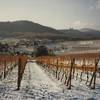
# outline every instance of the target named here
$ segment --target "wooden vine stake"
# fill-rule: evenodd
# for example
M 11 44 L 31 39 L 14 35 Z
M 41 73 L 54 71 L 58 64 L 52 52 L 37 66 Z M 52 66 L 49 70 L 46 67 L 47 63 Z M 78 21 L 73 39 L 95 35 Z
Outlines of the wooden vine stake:
M 71 59 L 71 62 L 70 71 L 67 83 L 68 89 L 71 89 L 71 83 L 72 77 L 73 67 L 75 64 L 75 58 Z
M 19 58 L 18 61 L 18 77 L 17 86 L 17 90 L 20 90 L 21 78 L 21 58 Z
M 6 63 L 6 59 L 4 59 L 4 80 L 6 77 L 6 65 L 7 67 Z
M 56 68 L 56 79 L 58 75 L 57 76 L 58 70 L 58 64 L 59 62 L 57 57 Z
M 91 79 L 90 82 L 89 87 L 90 85 L 91 89 L 95 89 L 96 78 L 96 74 L 99 61 L 99 57 L 98 59 L 95 59 L 95 66 L 93 74 Z M 93 82 L 93 87 L 92 85 Z
M 25 68 L 25 67 L 27 63 L 27 57 L 23 56 L 20 56 L 18 59 L 18 77 L 17 86 L 17 90 L 20 90 L 21 82 Z

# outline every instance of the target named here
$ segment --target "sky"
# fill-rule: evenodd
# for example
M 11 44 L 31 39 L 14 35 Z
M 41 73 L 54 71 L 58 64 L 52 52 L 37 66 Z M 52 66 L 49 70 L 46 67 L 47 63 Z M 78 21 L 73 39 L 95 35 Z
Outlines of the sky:
M 0 21 L 8 21 L 23 20 L 27 20 L 42 24 L 43 25 L 51 27 L 58 29 L 63 29 L 74 28 L 78 29 L 85 28 L 91 28 L 100 30 L 100 0 L 0 0 Z

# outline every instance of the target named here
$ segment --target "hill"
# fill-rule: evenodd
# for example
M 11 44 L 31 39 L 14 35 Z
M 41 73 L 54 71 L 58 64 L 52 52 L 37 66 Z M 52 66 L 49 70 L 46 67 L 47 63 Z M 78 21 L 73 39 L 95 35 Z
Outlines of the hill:
M 100 39 L 100 31 L 98 30 L 91 29 L 87 28 L 85 28 L 80 30 L 74 29 L 68 29 L 58 30 L 63 33 L 67 36 L 67 37 L 72 39 L 75 40 L 87 40 L 96 39 Z
M 0 22 L 0 37 L 5 37 L 3 38 L 8 37 L 23 38 L 35 38 L 33 37 L 42 38 L 53 38 L 57 36 L 58 36 L 58 39 L 60 37 L 62 33 L 58 31 L 55 29 L 45 26 L 39 24 L 29 21 L 15 21 L 13 22 Z
M 31 22 L 33 21 L 22 20 L 21 21 L 5 22 L 0 22 L 0 38 L 10 38 L 8 37 L 15 38 L 26 38 L 30 39 L 39 38 L 43 39 L 41 38 L 57 39 L 75 40 L 87 40 L 96 39 L 100 39 L 100 31 L 86 28 L 80 30 L 72 29 L 67 29 L 59 30 L 49 27 L 41 25 L 37 23 Z

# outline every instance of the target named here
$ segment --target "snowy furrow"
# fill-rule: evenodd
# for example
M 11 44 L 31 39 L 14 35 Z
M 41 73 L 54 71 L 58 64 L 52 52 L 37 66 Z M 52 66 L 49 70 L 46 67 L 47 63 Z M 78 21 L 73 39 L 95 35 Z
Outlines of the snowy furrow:
M 84 84 L 84 82 L 74 81 L 73 79 L 73 85 L 72 90 L 67 90 L 67 87 L 65 86 L 59 81 L 54 77 L 48 73 L 44 72 L 46 71 L 44 70 L 34 62 L 28 62 L 26 66 L 26 67 L 21 84 L 21 89 L 19 91 L 15 91 L 15 90 L 17 87 L 17 67 L 13 69 L 13 71 L 9 74 L 7 78 L 1 81 L 0 82 L 0 100 L 99 100 L 100 96 L 100 83 L 95 90 L 91 90 L 87 87 Z

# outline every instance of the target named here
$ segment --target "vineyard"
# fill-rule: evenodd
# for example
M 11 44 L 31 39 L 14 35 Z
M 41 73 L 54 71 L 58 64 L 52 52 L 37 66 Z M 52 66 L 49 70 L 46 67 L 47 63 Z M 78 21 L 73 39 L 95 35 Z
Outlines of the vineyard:
M 69 100 L 95 100 L 96 98 L 100 98 L 100 54 L 98 53 L 82 53 L 78 54 L 70 54 L 54 56 L 42 56 L 34 58 L 29 57 L 24 55 L 18 55 L 14 56 L 8 55 L 0 55 L 0 100 L 28 100 L 26 99 L 33 100 L 59 100 Z
M 73 83 L 72 82 L 73 78 L 75 80 L 80 79 L 80 81 L 83 81 L 84 80 L 86 85 L 92 89 L 95 89 L 96 83 L 96 78 L 100 79 L 100 67 L 99 63 L 100 57 L 100 53 L 85 53 L 81 54 L 69 54 L 65 55 L 53 56 L 43 56 L 35 58 L 37 59 L 37 64 L 41 65 L 43 68 L 50 72 L 59 80 L 65 84 L 68 88 L 69 89 L 71 89 Z
M 17 87 L 18 91 L 20 88 L 20 86 L 22 78 L 25 68 L 27 61 L 27 57 L 25 56 L 16 56 L 4 55 L 0 55 L 0 78 L 1 80 L 5 79 L 9 72 L 10 73 L 13 69 L 13 68 L 17 66 L 18 68 L 18 74 Z
M 73 83 L 72 82 L 73 78 L 75 80 L 80 79 L 80 81 L 86 81 L 85 84 L 89 86 L 91 89 L 95 89 L 96 83 L 96 79 L 97 77 L 100 78 L 100 64 L 99 66 L 100 54 L 98 53 L 84 53 L 82 54 L 71 54 L 55 56 L 45 56 L 37 57 L 36 60 L 38 64 L 39 64 L 45 69 L 53 74 L 59 80 L 65 84 L 68 88 L 70 90 Z M 19 91 L 21 82 L 22 79 L 26 64 L 27 64 L 28 57 L 24 56 L 13 56 L 5 55 L 1 55 L 0 58 L 0 78 L 1 80 L 5 79 L 9 72 L 10 73 L 13 69 L 13 68 L 17 66 L 18 68 L 17 88 Z

